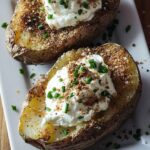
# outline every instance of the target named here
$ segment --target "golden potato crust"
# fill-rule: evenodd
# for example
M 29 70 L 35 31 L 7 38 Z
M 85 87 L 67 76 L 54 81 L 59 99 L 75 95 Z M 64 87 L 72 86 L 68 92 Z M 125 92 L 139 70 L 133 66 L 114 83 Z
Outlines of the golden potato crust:
M 86 123 L 77 133 L 66 137 L 60 140 L 50 143 L 46 141 L 44 137 L 39 137 L 41 138 L 34 139 L 28 135 L 24 132 L 26 130 L 19 130 L 21 135 L 27 143 L 29 143 L 44 150 L 56 149 L 57 150 L 72 150 L 83 149 L 88 147 L 92 145 L 97 141 L 110 133 L 118 128 L 130 115 L 133 111 L 140 96 L 141 92 L 141 80 L 139 72 L 137 67 L 133 59 L 129 53 L 122 47 L 117 44 L 112 43 L 108 43 L 103 45 L 96 48 L 85 48 L 77 50 L 78 51 L 73 50 L 66 53 L 61 56 L 43 80 L 38 82 L 28 93 L 26 105 L 23 111 L 20 122 L 20 126 L 24 125 L 24 128 L 26 128 L 25 124 L 27 119 L 31 120 L 28 117 L 22 120 L 23 116 L 26 114 L 33 97 L 41 97 L 37 100 L 39 100 L 41 104 L 44 103 L 44 97 L 42 100 L 41 98 L 45 90 L 48 80 L 50 80 L 56 72 L 58 70 L 69 63 L 69 61 L 78 60 L 81 56 L 91 54 L 99 54 L 103 57 L 104 61 L 108 66 L 111 72 L 111 76 L 117 92 L 117 97 L 112 99 L 109 107 L 106 111 L 98 113 L 91 121 Z
M 35 1 L 27 0 L 19 0 L 17 5 L 11 22 L 7 29 L 6 34 L 6 41 L 9 51 L 14 58 L 28 64 L 46 63 L 53 59 L 57 57 L 65 51 L 72 48 L 79 47 L 85 45 L 99 35 L 111 22 L 114 18 L 118 8 L 120 0 L 102 0 L 103 5 L 102 9 L 97 11 L 93 19 L 87 22 L 80 22 L 77 26 L 73 27 L 68 27 L 57 30 L 55 29 L 51 29 L 45 22 L 45 12 L 43 11 L 43 7 L 42 0 L 33 0 Z M 42 24 L 42 29 L 38 29 L 38 25 Z

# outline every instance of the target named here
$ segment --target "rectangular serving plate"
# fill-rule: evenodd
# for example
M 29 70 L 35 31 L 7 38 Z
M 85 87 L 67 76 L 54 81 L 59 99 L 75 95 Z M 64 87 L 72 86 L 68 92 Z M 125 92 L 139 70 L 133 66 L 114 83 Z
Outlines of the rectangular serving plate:
M 133 130 L 133 133 L 137 128 L 142 129 L 142 133 L 141 140 L 137 141 L 131 137 L 127 140 L 122 141 L 122 140 L 117 138 L 113 135 L 111 135 L 105 139 L 89 149 L 93 150 L 104 149 L 108 141 L 114 141 L 121 144 L 121 150 L 150 150 L 150 136 L 143 134 L 150 129 L 147 127 L 150 123 L 150 103 L 149 99 L 150 95 L 149 88 L 150 90 L 150 72 L 147 71 L 150 70 L 150 56 L 141 25 L 135 5 L 134 0 L 121 0 L 120 9 L 119 7 L 120 12 L 118 14 L 119 24 L 116 29 L 114 37 L 114 41 L 124 46 L 129 52 L 137 62 L 143 62 L 139 64 L 140 73 L 143 85 L 142 91 L 142 95 L 135 112 L 130 120 L 121 127 L 116 133 L 117 134 L 122 135 L 122 131 Z M 1 52 L 0 57 L 0 90 L 4 111 L 8 132 L 11 148 L 13 150 L 35 150 L 37 149 L 25 143 L 18 133 L 19 113 L 13 112 L 10 105 L 16 105 L 20 112 L 21 110 L 22 104 L 25 99 L 27 91 L 32 87 L 36 80 L 40 78 L 40 75 L 47 72 L 53 64 L 46 65 L 42 65 L 34 66 L 36 65 L 27 66 L 13 59 L 9 54 L 6 48 L 5 41 L 5 31 L 2 29 L 0 29 L 0 48 Z M 14 0 L 2 0 L 0 7 L 0 19 L 1 23 L 5 22 L 10 20 L 13 12 Z M 26 73 L 24 77 L 19 72 L 20 67 L 24 69 Z M 127 34 L 124 29 L 129 25 L 131 25 L 131 29 Z M 36 73 L 36 77 L 31 80 L 29 76 L 33 73 Z M 136 46 L 132 47 L 135 42 Z M 112 147 L 105 149 L 112 149 Z

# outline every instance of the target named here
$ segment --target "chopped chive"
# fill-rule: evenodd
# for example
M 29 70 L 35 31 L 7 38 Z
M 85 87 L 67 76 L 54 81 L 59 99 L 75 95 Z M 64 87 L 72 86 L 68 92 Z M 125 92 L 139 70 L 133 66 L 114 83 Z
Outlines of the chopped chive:
M 93 91 L 95 94 L 98 90 L 99 89 L 94 89 Z
M 87 77 L 85 80 L 86 85 L 87 84 L 90 84 L 92 80 L 92 77 Z
M 53 14 L 49 14 L 48 17 L 48 19 L 53 19 Z
M 30 75 L 30 79 L 34 78 L 36 74 L 34 73 L 33 73 Z
M 52 99 L 53 97 L 52 93 L 51 92 L 50 90 L 47 95 L 48 98 Z
M 109 97 L 110 98 L 111 97 L 110 93 L 106 90 L 105 90 L 101 92 L 101 96 L 105 97 Z
M 65 7 L 63 8 L 68 8 L 69 0 L 61 0 L 59 1 L 60 5 L 63 5 Z
M 91 59 L 90 61 L 89 59 L 90 68 L 96 69 L 97 67 L 96 61 L 93 60 L 95 59 Z
M 67 113 L 69 110 L 69 104 L 67 103 L 65 103 L 63 110 L 64 113 Z
M 77 78 L 79 76 L 78 71 L 76 68 L 73 73 L 75 78 Z
M 76 77 L 72 83 L 73 85 L 77 85 L 79 83 L 77 78 Z
M 126 32 L 129 32 L 131 29 L 131 25 L 127 25 L 125 29 Z
M 61 82 L 64 80 L 61 78 L 58 80 Z
M 78 119 L 83 119 L 85 117 L 83 116 L 79 116 Z
M 52 91 L 55 92 L 56 90 L 55 86 L 54 88 L 53 86 Z
M 84 1 L 82 4 L 82 6 L 86 9 L 90 8 L 89 7 L 89 6 L 88 2 Z
M 6 29 L 8 25 L 9 24 L 5 22 L 3 23 L 2 23 L 1 27 L 5 29 Z
M 46 31 L 43 35 L 43 38 L 46 39 L 49 37 L 49 33 L 47 32 Z
M 19 70 L 20 74 L 24 75 L 25 73 L 24 69 L 20 68 Z
M 79 9 L 78 12 L 79 15 L 81 15 L 83 11 L 82 9 Z
M 17 112 L 18 111 L 16 106 L 15 105 L 11 105 L 12 110 Z
M 86 71 L 86 68 L 83 66 L 82 65 L 79 69 L 79 73 L 82 73 Z
M 69 97 L 72 98 L 74 95 L 74 93 L 71 93 Z
M 64 93 L 66 91 L 65 86 L 62 86 L 62 92 Z
M 51 110 L 49 107 L 45 107 L 45 110 L 50 112 Z
M 44 28 L 43 24 L 39 24 L 38 27 L 39 30 L 43 30 Z
M 69 134 L 67 133 L 69 133 L 67 129 L 63 129 L 62 132 L 64 136 L 65 134 L 65 136 Z
M 98 72 L 101 73 L 108 73 L 108 68 L 107 67 L 102 65 L 101 63 L 98 68 Z
M 54 98 L 56 98 L 56 99 L 60 97 L 60 94 L 59 93 L 55 93 Z

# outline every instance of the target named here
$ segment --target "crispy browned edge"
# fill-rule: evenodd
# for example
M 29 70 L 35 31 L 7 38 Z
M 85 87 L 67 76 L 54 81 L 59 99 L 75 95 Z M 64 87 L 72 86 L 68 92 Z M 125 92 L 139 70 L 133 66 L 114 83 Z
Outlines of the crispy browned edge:
M 33 23 L 28 22 L 28 17 L 35 16 L 37 11 L 37 8 L 41 5 L 40 0 L 36 0 L 35 3 L 37 4 L 31 6 L 26 2 L 30 0 L 20 0 L 18 3 L 17 7 L 19 7 L 19 3 L 27 3 L 27 7 L 29 12 L 24 12 L 23 16 L 19 18 L 21 20 L 15 20 L 16 15 L 17 11 L 15 13 L 10 24 L 7 29 L 6 34 L 6 43 L 9 50 L 9 51 L 13 57 L 14 58 L 23 62 L 24 63 L 29 64 L 46 63 L 55 58 L 56 58 L 65 51 L 74 48 L 79 48 L 82 44 L 82 46 L 87 45 L 91 42 L 90 41 L 97 37 L 99 34 L 103 32 L 105 28 L 109 25 L 114 18 L 118 9 L 120 1 L 121 0 L 103 0 L 103 9 L 99 10 L 95 15 L 95 16 L 91 21 L 87 22 L 82 22 L 78 25 L 74 27 L 68 27 L 63 29 L 57 30 L 53 30 L 49 28 L 47 24 L 44 24 L 44 30 L 41 31 L 37 29 L 37 25 L 44 22 L 43 17 L 44 19 L 44 16 L 39 19 L 35 20 L 37 21 Z M 12 23 L 15 24 L 19 23 L 18 27 L 21 32 L 26 30 L 30 27 L 32 28 L 31 33 L 32 33 L 34 37 L 36 33 L 37 38 L 42 38 L 42 36 L 44 32 L 48 32 L 50 37 L 43 41 L 43 40 L 40 41 L 43 46 L 48 46 L 38 51 L 35 49 L 28 49 L 25 47 L 18 45 L 20 44 L 15 43 L 15 38 L 16 34 L 13 28 Z M 35 9 L 35 14 L 31 14 L 31 10 Z
M 120 127 L 123 122 L 128 119 L 133 112 L 139 99 L 141 94 L 142 86 L 141 78 L 139 70 L 131 55 L 128 52 L 128 51 L 121 46 L 117 44 L 113 43 L 107 43 L 95 48 L 91 49 L 91 51 L 98 52 L 103 56 L 105 62 L 105 58 L 108 55 L 106 54 L 110 49 L 112 57 L 113 58 L 117 59 L 116 58 L 121 59 L 121 57 L 119 58 L 119 52 L 123 53 L 122 54 L 122 57 L 126 55 L 127 56 L 132 59 L 133 63 L 135 63 L 139 79 L 138 87 L 136 90 L 135 94 L 129 102 L 119 110 L 119 107 L 118 110 L 117 110 L 113 108 L 114 103 L 111 104 L 112 110 L 110 111 L 117 111 L 110 120 L 107 121 L 106 122 L 104 118 L 103 121 L 97 122 L 90 122 L 90 123 L 86 128 L 86 129 L 81 130 L 79 134 L 74 137 L 70 138 L 70 137 L 61 141 L 56 142 L 51 144 L 46 144 L 44 140 L 42 139 L 37 140 L 29 139 L 24 139 L 25 141 L 26 142 L 38 148 L 45 150 L 49 150 L 53 149 L 58 150 L 71 150 L 84 149 L 94 144 L 99 140 L 111 133 L 115 130 Z M 45 93 L 44 92 L 45 84 L 46 81 L 47 83 L 47 78 L 45 78 L 40 81 L 32 88 L 27 96 L 26 107 L 30 99 L 32 94 L 36 94 L 36 95 Z M 120 73 L 120 70 L 114 70 L 113 71 L 112 76 L 113 81 L 116 80 L 115 75 L 118 79 L 118 76 L 117 71 Z M 124 80 L 120 75 L 119 80 L 123 80 L 120 82 L 125 82 L 125 78 Z M 109 63 L 108 65 L 106 61 L 105 63 L 110 67 L 113 64 Z M 86 51 L 87 48 L 81 49 L 85 51 Z M 61 61 L 62 56 L 58 61 Z

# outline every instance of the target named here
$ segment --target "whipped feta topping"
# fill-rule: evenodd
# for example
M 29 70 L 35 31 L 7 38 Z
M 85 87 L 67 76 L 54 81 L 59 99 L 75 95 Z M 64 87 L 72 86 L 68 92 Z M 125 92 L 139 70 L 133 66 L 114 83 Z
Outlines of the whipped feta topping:
M 93 1 L 87 0 L 44 0 L 44 4 L 46 12 L 46 21 L 48 25 L 52 28 L 54 28 L 58 29 L 70 26 L 74 26 L 78 24 L 79 22 L 84 21 L 84 22 L 89 21 L 94 17 L 95 13 L 97 10 L 102 8 L 102 0 L 91 0 Z
M 88 55 L 82 58 L 75 62 L 73 61 L 56 72 L 56 73 L 48 83 L 45 93 L 46 95 L 46 113 L 42 123 L 43 125 L 47 122 L 53 122 L 54 125 L 57 126 L 71 127 L 83 122 L 89 121 L 96 113 L 107 110 L 112 96 L 116 95 L 116 91 L 113 84 L 108 67 L 104 62 L 102 56 L 95 54 L 91 55 Z

